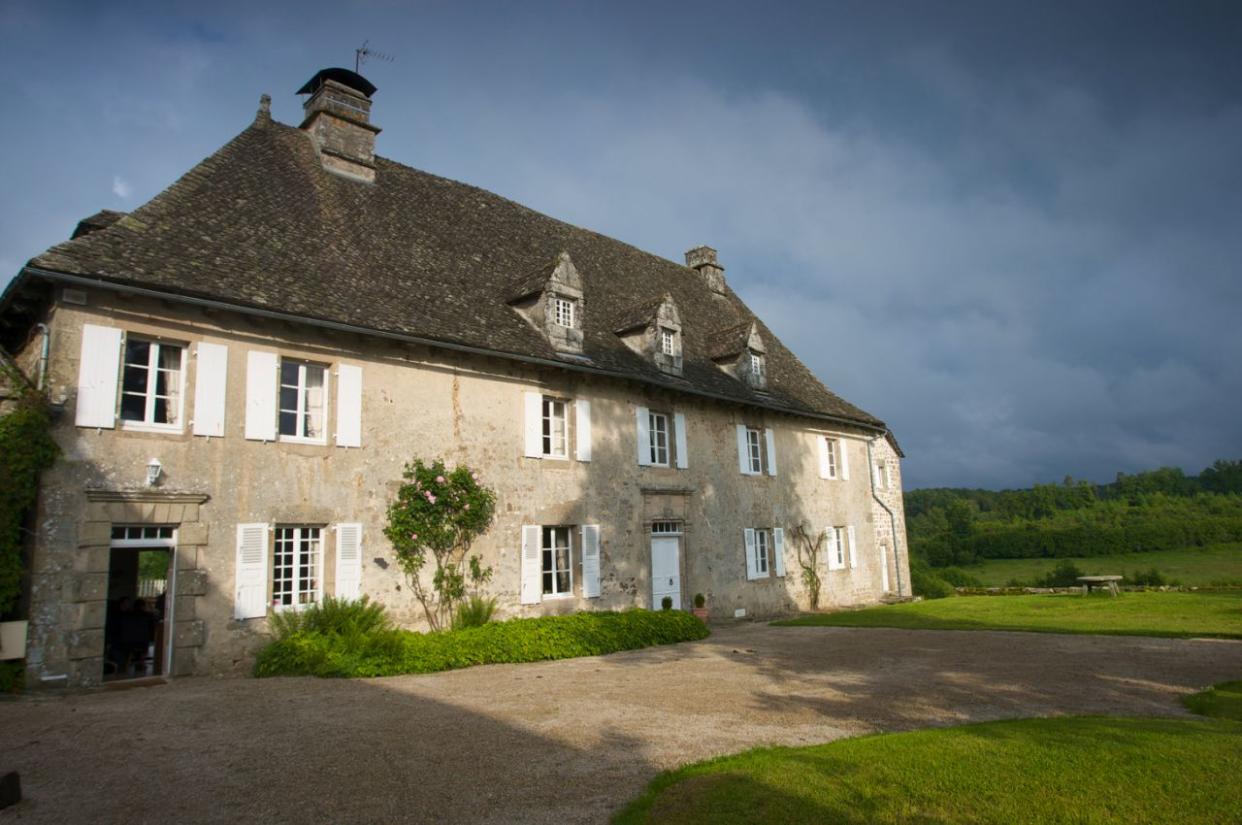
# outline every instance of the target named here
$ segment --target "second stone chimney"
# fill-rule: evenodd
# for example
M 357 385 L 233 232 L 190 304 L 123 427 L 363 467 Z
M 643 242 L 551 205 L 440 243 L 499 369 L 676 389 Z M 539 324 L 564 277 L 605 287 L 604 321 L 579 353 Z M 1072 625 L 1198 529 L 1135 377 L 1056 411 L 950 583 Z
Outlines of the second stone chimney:
M 297 93 L 311 95 L 303 104 L 305 115 L 300 128 L 310 134 L 314 141 L 325 169 L 362 181 L 373 182 L 375 178 L 374 145 L 376 136 L 381 130 L 370 122 L 371 97 L 377 88 L 357 73 L 341 68 L 330 68 L 319 71 Z
M 698 271 L 709 288 L 715 293 L 724 295 L 726 291 L 725 287 L 724 268 L 718 263 L 716 250 L 707 246 L 700 246 L 685 252 L 686 265 Z

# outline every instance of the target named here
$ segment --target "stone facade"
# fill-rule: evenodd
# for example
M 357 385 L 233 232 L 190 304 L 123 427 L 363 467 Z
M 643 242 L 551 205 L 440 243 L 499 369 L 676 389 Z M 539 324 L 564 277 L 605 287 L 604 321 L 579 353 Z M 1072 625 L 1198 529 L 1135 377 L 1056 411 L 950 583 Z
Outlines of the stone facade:
M 677 522 L 681 599 L 687 608 L 694 593 L 704 592 L 713 620 L 776 615 L 809 607 L 791 536 L 785 539 L 785 575 L 748 580 L 743 533 L 748 528 L 854 526 L 858 540 L 854 567 L 822 573 L 822 608 L 864 604 L 909 594 L 898 453 L 874 431 L 687 394 L 621 379 L 280 322 L 98 289 L 88 289 L 85 306 L 54 301 L 44 320 L 52 330 L 47 389 L 53 401 L 66 405 L 53 431 L 65 455 L 43 478 L 32 572 L 28 677 L 32 686 L 97 684 L 101 678 L 109 538 L 114 525 L 169 525 L 176 528 L 172 674 L 246 672 L 266 634 L 266 619 L 233 619 L 238 524 L 315 525 L 362 524 L 362 592 L 385 604 L 403 626 L 424 627 L 422 615 L 381 531 L 404 464 L 414 458 L 469 464 L 499 496 L 495 523 L 474 547 L 495 570 L 489 591 L 500 601 L 501 617 L 652 606 L 651 529 L 655 522 Z M 204 437 L 182 432 L 82 428 L 74 425 L 83 325 L 116 327 L 128 334 L 186 345 L 183 423 L 190 418 L 196 391 L 196 345 L 202 341 L 228 347 L 224 436 Z M 361 448 L 246 439 L 247 353 L 261 351 L 362 371 Z M 574 595 L 529 606 L 520 603 L 522 526 L 600 525 L 600 596 L 582 597 L 581 555 L 574 553 Z M 530 458 L 524 454 L 524 396 L 531 391 L 590 403 L 591 460 Z M 637 462 L 636 408 L 684 415 L 687 467 L 644 467 Z M 778 472 L 746 476 L 739 471 L 738 424 L 770 430 Z M 839 438 L 854 472 L 849 480 L 821 478 L 816 438 Z M 334 593 L 334 536 L 326 529 L 319 583 L 324 593 Z M 869 455 L 886 462 L 891 483 L 873 495 Z M 158 485 L 146 485 L 147 465 L 154 457 L 163 469 Z M 335 425 L 337 381 L 328 389 L 329 433 Z M 580 436 L 571 419 L 570 443 Z M 30 363 L 25 349 L 14 360 Z

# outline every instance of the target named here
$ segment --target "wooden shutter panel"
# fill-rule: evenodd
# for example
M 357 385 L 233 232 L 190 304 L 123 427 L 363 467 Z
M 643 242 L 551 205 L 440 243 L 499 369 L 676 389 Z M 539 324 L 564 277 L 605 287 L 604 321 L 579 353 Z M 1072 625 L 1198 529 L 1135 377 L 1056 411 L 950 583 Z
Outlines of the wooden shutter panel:
M 849 564 L 851 568 L 857 567 L 856 541 L 855 526 L 851 525 L 847 527 L 847 536 L 849 556 Z
M 520 598 L 521 604 L 537 604 L 541 602 L 542 596 L 541 527 L 537 525 L 524 525 L 522 529 L 522 545 Z
M 268 564 L 267 552 L 268 538 L 268 526 L 265 522 L 237 525 L 237 544 L 235 578 L 236 584 L 234 618 L 239 619 L 261 618 L 267 613 L 267 586 Z
M 681 469 L 688 469 L 688 451 L 686 433 L 686 419 L 683 413 L 677 412 L 674 416 L 675 450 L 676 448 L 676 466 Z
M 743 424 L 737 424 L 736 429 L 739 469 L 742 474 L 749 475 L 753 474 L 751 468 L 747 440 L 747 427 Z
M 119 372 L 121 359 L 122 331 L 118 328 L 87 324 L 83 326 L 75 416 L 76 426 L 99 428 L 115 428 Z
M 773 528 L 773 543 L 774 547 L 773 551 L 775 560 L 775 572 L 778 577 L 785 577 L 784 550 L 784 533 L 783 528 Z
M 542 394 L 537 392 L 524 392 L 524 453 L 526 457 L 539 458 L 543 456 L 542 431 Z
M 818 445 L 819 474 L 822 479 L 827 479 L 831 478 L 829 455 L 828 439 L 823 436 L 816 436 L 816 441 Z
M 836 529 L 830 525 L 827 529 L 828 569 L 829 571 L 841 569 L 841 565 L 838 560 L 838 546 Z
M 583 525 L 581 529 L 582 547 L 582 569 L 583 573 L 582 590 L 584 598 L 595 598 L 601 595 L 600 578 L 600 525 Z
M 335 591 L 338 598 L 354 600 L 359 598 L 362 568 L 362 525 L 358 523 L 341 523 L 336 526 L 336 550 Z
M 847 447 L 847 441 L 844 439 L 838 439 L 837 443 L 838 451 L 838 459 L 840 476 L 842 480 L 849 480 L 850 477 Z
M 340 364 L 337 371 L 337 422 L 336 445 L 342 447 L 361 447 L 361 425 L 363 368 L 355 365 Z
M 227 376 L 228 346 L 200 341 L 196 346 L 195 370 L 196 368 L 193 434 L 210 437 L 223 437 L 225 424 Z
M 747 580 L 753 580 L 759 577 L 757 568 L 756 547 L 755 530 L 751 528 L 744 528 L 744 539 L 746 560 Z
M 578 399 L 574 401 L 576 422 L 576 456 L 579 461 L 586 462 L 591 461 L 592 453 L 591 406 L 590 401 L 585 399 Z
M 768 467 L 768 474 L 771 476 L 777 476 L 777 464 L 775 446 L 774 430 L 770 428 L 765 428 L 764 433 L 765 437 Z
M 638 466 L 649 466 L 651 462 L 650 420 L 648 408 L 639 405 L 636 409 L 637 457 Z
M 278 367 L 278 357 L 275 353 L 259 351 L 248 351 L 247 357 L 245 438 L 251 440 L 274 441 L 276 436 L 277 398 L 279 380 Z

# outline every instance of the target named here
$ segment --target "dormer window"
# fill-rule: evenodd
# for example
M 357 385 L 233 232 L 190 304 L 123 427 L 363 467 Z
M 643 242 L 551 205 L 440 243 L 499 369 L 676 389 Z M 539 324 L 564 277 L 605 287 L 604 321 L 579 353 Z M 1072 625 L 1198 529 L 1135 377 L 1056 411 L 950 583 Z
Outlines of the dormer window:
M 762 387 L 766 384 L 766 368 L 764 355 L 751 351 L 749 355 L 750 363 L 750 379 L 753 386 Z
M 575 327 L 575 301 L 560 297 L 554 297 L 554 323 L 559 326 L 571 329 Z
M 584 300 L 582 279 L 567 252 L 561 252 L 555 260 L 517 280 L 509 305 L 546 339 L 557 352 L 575 355 L 582 355 L 584 336 Z
M 621 340 L 635 353 L 656 366 L 660 371 L 670 375 L 681 376 L 683 359 L 680 315 L 671 295 L 667 294 L 631 308 L 620 319 L 615 331 Z
M 661 328 L 661 352 L 665 355 L 671 357 L 677 355 L 677 333 L 671 329 L 665 328 Z
M 750 321 L 721 330 L 712 335 L 709 341 L 709 355 L 720 369 L 757 390 L 765 390 L 767 382 L 766 348 L 756 322 Z

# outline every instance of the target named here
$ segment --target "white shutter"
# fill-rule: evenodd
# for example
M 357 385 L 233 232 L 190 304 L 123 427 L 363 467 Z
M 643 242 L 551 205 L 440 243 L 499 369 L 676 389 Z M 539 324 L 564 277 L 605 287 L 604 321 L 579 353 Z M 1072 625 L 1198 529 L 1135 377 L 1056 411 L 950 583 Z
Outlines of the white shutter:
M 584 598 L 594 598 L 599 597 L 601 592 L 600 581 L 600 525 L 583 525 L 581 529 L 582 544 L 582 592 Z
M 576 455 L 578 460 L 584 462 L 591 461 L 592 453 L 591 406 L 589 400 L 578 399 L 574 401 L 576 422 Z
M 738 455 L 739 469 L 742 474 L 749 475 L 753 474 L 751 468 L 749 457 L 747 438 L 747 427 L 743 424 L 737 424 L 736 428 Z
M 822 479 L 831 479 L 828 443 L 828 439 L 820 435 L 816 435 L 815 439 L 818 445 L 819 474 Z
M 752 580 L 759 578 L 759 574 L 757 568 L 756 547 L 755 530 L 751 528 L 744 528 L 744 537 L 746 561 L 747 579 Z
M 82 427 L 111 428 L 115 426 L 118 380 L 121 357 L 122 331 L 118 328 L 87 324 L 83 326 L 78 388 L 75 416 L 75 424 Z
M 362 525 L 358 523 L 341 523 L 336 526 L 336 551 L 335 590 L 337 598 L 353 600 L 359 598 L 360 592 L 362 565 Z
M 649 412 L 648 408 L 640 406 L 636 408 L 637 458 L 638 466 L 649 466 L 651 462 L 650 435 L 649 429 L 650 425 Z
M 783 528 L 773 528 L 773 538 L 775 565 L 775 572 L 778 577 L 785 577 L 784 548 L 784 533 Z
M 676 466 L 681 469 L 686 469 L 688 466 L 688 459 L 686 431 L 686 419 L 683 413 L 678 412 L 674 414 L 674 426 L 676 457 Z
M 276 436 L 277 394 L 279 381 L 278 368 L 278 357 L 275 353 L 258 351 L 248 351 L 247 357 L 245 438 L 251 440 L 274 441 Z
M 225 424 L 228 346 L 201 341 L 196 347 L 196 370 L 193 433 L 200 436 L 223 437 Z
M 881 482 L 880 469 L 878 464 L 873 461 L 871 465 L 872 485 L 874 489 L 881 489 Z
M 847 527 L 847 535 L 849 555 L 849 564 L 851 568 L 857 567 L 856 541 L 855 526 L 851 525 Z
M 267 565 L 268 525 L 264 523 L 237 524 L 237 544 L 235 578 L 236 584 L 234 615 L 235 620 L 264 617 L 267 611 Z
M 828 549 L 827 566 L 829 571 L 842 569 L 842 565 L 838 561 L 838 546 L 836 529 L 830 525 L 827 529 L 827 551 Z
M 542 420 L 542 394 L 537 392 L 524 392 L 524 411 L 525 457 L 539 458 L 543 455 L 542 442 L 543 425 Z
M 336 445 L 342 447 L 361 447 L 361 425 L 363 368 L 355 365 L 340 364 L 337 371 L 337 422 Z
M 768 466 L 768 474 L 771 476 L 777 476 L 777 463 L 776 458 L 774 430 L 766 427 L 764 431 L 766 443 Z
M 840 473 L 841 480 L 849 480 L 850 477 L 847 447 L 847 441 L 844 439 L 838 439 L 837 445 L 838 447 L 838 458 Z
M 542 594 L 541 527 L 537 525 L 524 525 L 522 529 L 522 545 L 520 599 L 522 604 L 537 604 L 541 602 Z

